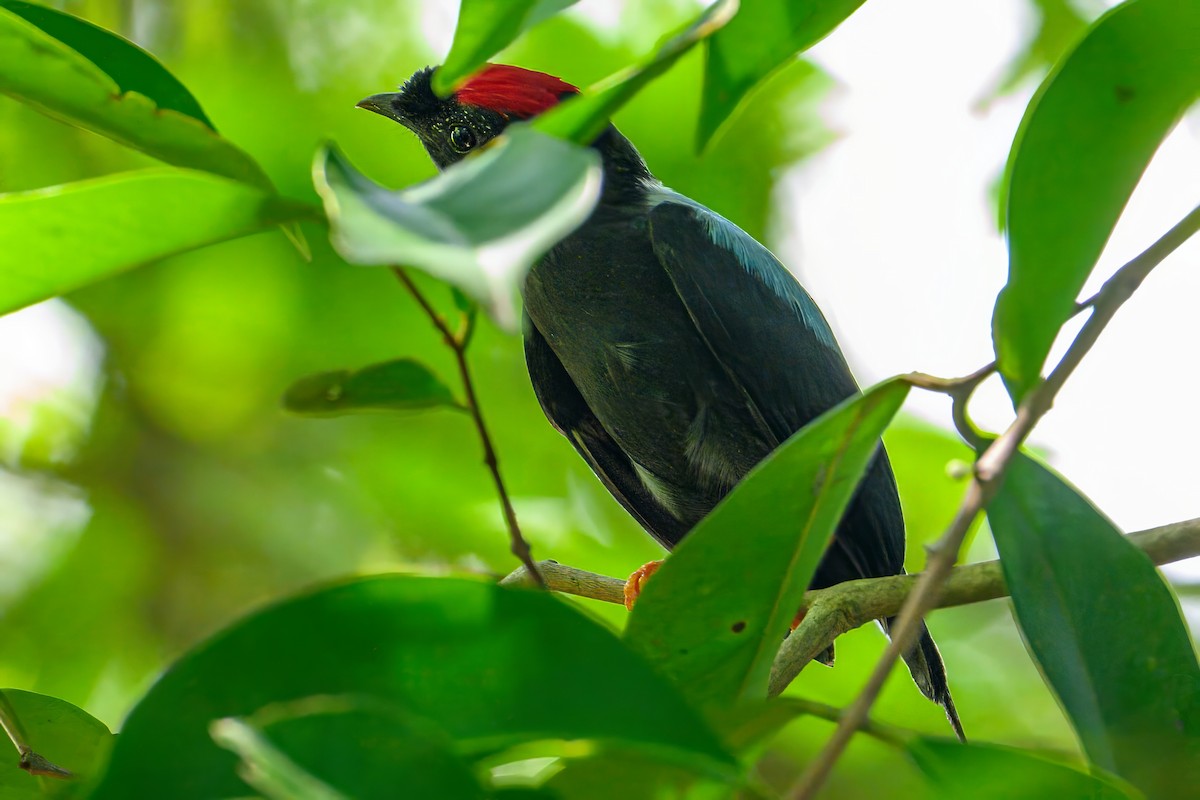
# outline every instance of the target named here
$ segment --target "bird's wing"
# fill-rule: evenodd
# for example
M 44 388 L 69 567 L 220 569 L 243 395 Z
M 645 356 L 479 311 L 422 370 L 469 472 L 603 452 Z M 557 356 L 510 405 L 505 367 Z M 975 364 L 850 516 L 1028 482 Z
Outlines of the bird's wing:
M 525 350 L 527 365 L 534 391 L 545 414 L 557 430 L 566 437 L 602 481 L 610 492 L 635 519 L 665 547 L 672 547 L 687 533 L 687 526 L 669 513 L 647 489 L 635 471 L 631 461 L 603 427 L 587 405 L 571 378 L 548 343 L 532 322 L 525 318 Z
M 684 197 L 663 191 L 666 198 L 650 211 L 650 231 L 653 248 L 700 333 L 717 359 L 754 402 L 776 439 L 781 442 L 820 414 L 859 391 L 824 316 L 809 295 L 771 252 L 731 222 Z
M 662 189 L 649 215 L 652 245 L 703 339 L 735 383 L 742 387 L 779 443 L 821 414 L 859 391 L 825 318 L 809 295 L 770 251 L 731 222 L 684 196 Z M 903 522 L 891 472 L 885 461 L 871 470 L 839 531 L 823 570 L 828 577 L 850 577 L 895 574 L 903 563 Z

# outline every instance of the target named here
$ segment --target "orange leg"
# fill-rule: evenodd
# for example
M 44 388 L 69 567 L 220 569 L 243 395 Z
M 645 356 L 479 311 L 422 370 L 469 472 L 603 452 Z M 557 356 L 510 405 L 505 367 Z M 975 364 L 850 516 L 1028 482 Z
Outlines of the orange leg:
M 647 563 L 631 574 L 624 587 L 624 604 L 628 610 L 632 610 L 646 580 L 664 563 L 660 560 Z

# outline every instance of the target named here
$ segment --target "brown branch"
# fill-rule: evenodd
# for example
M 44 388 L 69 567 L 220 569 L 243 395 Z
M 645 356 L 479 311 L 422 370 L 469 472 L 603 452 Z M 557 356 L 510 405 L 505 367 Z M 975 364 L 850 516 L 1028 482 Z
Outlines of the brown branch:
M 920 578 L 920 574 L 853 580 L 823 589 L 807 591 L 802 606 L 809 611 L 803 622 L 783 643 L 773 671 L 771 695 L 776 695 L 788 684 L 811 658 L 799 658 L 802 652 L 820 653 L 840 634 L 869 622 L 898 613 Z M 1004 597 L 1008 595 L 999 560 L 992 560 L 952 568 L 936 607 L 943 608 L 970 604 Z M 1200 517 L 1128 534 L 1128 540 L 1158 565 L 1200 556 Z M 623 606 L 625 580 L 589 572 L 548 560 L 536 563 L 549 590 Z M 507 586 L 534 585 L 527 568 L 522 565 L 499 582 Z M 824 613 L 820 609 L 836 609 L 844 623 L 827 629 L 814 622 L 813 614 Z M 802 644 L 814 631 L 832 631 L 808 644 Z
M 555 591 L 580 597 L 589 598 L 624 606 L 624 589 L 626 581 L 618 578 L 596 574 L 547 560 L 538 562 L 537 566 L 545 582 L 546 588 Z M 533 581 L 527 567 L 522 566 L 501 580 L 499 584 L 509 586 L 532 585 Z
M 783 691 L 815 656 L 821 653 L 841 634 L 867 623 L 897 614 L 920 579 L 920 575 L 899 575 L 850 581 L 826 589 L 811 591 L 805 594 L 805 607 L 808 611 L 803 622 L 784 642 L 773 666 L 769 688 L 771 697 Z M 1008 593 L 1000 562 L 993 560 L 953 568 L 943 586 L 936 608 L 944 608 L 965 605 L 1005 597 Z M 1143 551 L 1155 564 L 1160 565 L 1200 555 L 1200 517 L 1127 535 L 1129 542 Z
M 993 361 L 970 375 L 954 379 L 947 379 L 917 372 L 910 373 L 903 377 L 910 385 L 930 391 L 946 394 L 952 399 L 952 417 L 954 425 L 962 437 L 974 447 L 980 447 L 987 443 L 985 438 L 970 419 L 967 406 L 971 397 L 980 384 L 996 372 L 997 364 Z
M 392 272 L 414 298 L 441 334 L 446 345 L 451 349 L 455 356 L 465 396 L 467 408 L 475 424 L 483 449 L 483 460 L 492 475 L 509 535 L 511 552 L 520 560 L 536 585 L 545 589 L 546 584 L 533 559 L 529 545 L 521 533 L 511 501 L 499 469 L 498 459 L 477 398 L 466 354 L 473 327 L 469 319 L 460 334 L 456 334 L 419 289 L 408 274 L 401 267 L 393 267 Z
M 1052 373 L 1025 396 L 1010 427 L 988 447 L 976 461 L 974 478 L 954 519 L 942 537 L 930 547 L 927 566 L 905 603 L 897 622 L 892 628 L 892 639 L 857 699 L 848 707 L 838 727 L 817 758 L 811 762 L 792 794 L 796 800 L 810 800 L 822 785 L 856 730 L 862 725 L 896 661 L 914 644 L 924 615 L 936 605 L 943 585 L 956 561 L 969 526 L 996 495 L 1009 464 L 1037 422 L 1049 411 L 1059 391 L 1098 339 L 1121 305 L 1129 298 L 1156 265 L 1200 228 L 1200 205 L 1148 249 L 1115 272 L 1091 302 L 1092 313 Z

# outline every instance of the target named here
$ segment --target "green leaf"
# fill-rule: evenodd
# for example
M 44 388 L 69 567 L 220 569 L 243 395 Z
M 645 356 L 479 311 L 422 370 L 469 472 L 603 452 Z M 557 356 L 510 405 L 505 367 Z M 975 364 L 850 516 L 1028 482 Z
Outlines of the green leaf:
M 754 87 L 829 34 L 858 8 L 866 0 L 746 0 L 731 22 L 706 41 L 706 60 L 701 110 L 697 132 L 697 145 L 701 150 L 711 140 L 725 120 L 729 118 L 739 103 Z
M 676 61 L 696 44 L 717 32 L 732 19 L 738 8 L 738 0 L 717 0 L 695 22 L 679 33 L 667 39 L 650 58 L 637 67 L 633 67 L 615 75 L 575 97 L 566 100 L 554 108 L 538 117 L 532 124 L 536 128 L 552 135 L 582 144 L 590 144 L 607 126 L 609 118 L 647 84 L 668 70 Z
M 1176 786 L 1200 786 L 1200 671 L 1188 633 L 1170 590 L 1146 555 L 1124 539 L 1114 525 L 1067 483 L 1026 456 L 1019 455 L 1009 467 L 1003 486 L 987 510 L 1018 620 L 1029 647 L 1072 722 L 1092 762 L 1127 779 L 1151 797 L 1173 797 Z
M 1075 302 L 1133 189 L 1162 139 L 1200 94 L 1200 4 L 1190 0 L 1130 0 L 1099 19 L 1076 48 L 1053 71 L 1030 104 L 1016 136 L 1008 164 L 1004 198 L 1009 246 L 1009 280 L 997 299 L 993 322 L 993 336 L 999 367 L 1015 403 L 1019 401 L 1039 377 L 1048 352 L 1062 324 L 1073 314 Z
M 364 265 L 399 265 L 416 267 L 458 288 L 481 304 L 503 328 L 514 331 L 517 326 L 516 301 L 525 275 L 533 262 L 587 219 L 600 196 L 601 172 L 598 153 L 554 139 L 522 126 L 510 130 L 477 155 L 456 164 L 428 182 L 400 191 L 387 190 L 362 175 L 332 146 L 318 152 L 313 177 L 326 206 L 334 246 L 348 262 Z
M 9 714 L 15 714 L 26 742 L 34 752 L 76 776 L 71 779 L 35 776 L 19 768 L 19 755 L 5 738 L 0 749 L 0 800 L 29 800 L 33 798 L 81 798 L 103 767 L 112 744 L 112 735 L 105 725 L 77 707 L 57 698 L 15 689 L 3 689 L 0 702 L 7 701 Z
M 0 248 L 0 313 L 6 313 L 39 301 L 66 293 L 148 262 L 213 243 L 251 234 L 278 223 L 316 216 L 316 210 L 235 181 L 200 172 L 174 169 L 156 169 L 126 173 L 50 188 L 0 195 L 0 230 L 6 231 L 4 247 Z
M 472 74 L 492 56 L 510 44 L 522 33 L 535 25 L 574 4 L 578 0 L 462 0 L 453 42 L 444 64 L 433 74 L 433 88 L 440 96 L 448 95 L 460 80 Z
M 152 100 L 160 109 L 169 109 L 194 118 L 211 129 L 216 129 L 190 91 L 153 56 L 126 39 L 78 17 L 44 6 L 18 0 L 0 0 L 0 7 L 8 10 L 72 49 L 95 65 L 100 66 L 117 85 L 122 93 L 137 92 Z
M 698 782 L 695 774 L 675 766 L 666 765 L 636 754 L 610 750 L 603 750 L 586 757 L 567 760 L 564 767 L 546 782 L 545 786 L 563 800 L 657 800 L 684 797 L 686 791 Z M 729 787 L 721 787 L 720 797 L 729 797 Z
M 100 134 L 170 164 L 212 172 L 266 190 L 272 190 L 271 182 L 254 159 L 214 131 L 193 99 L 152 57 L 127 41 L 80 21 L 69 21 L 47 9 L 11 9 L 0 3 L 0 91 L 30 104 L 52 116 Z
M 1052 759 L 1051 754 L 981 743 L 964 744 L 940 739 L 917 737 L 908 744 L 909 754 L 938 790 L 936 795 L 951 800 L 1011 800 L 1015 798 L 1053 798 L 1057 800 L 1126 800 L 1142 797 L 1139 793 L 1111 776 L 1102 774 L 1090 774 Z
M 813 573 L 860 478 L 879 445 L 879 437 L 906 397 L 909 386 L 892 380 L 842 404 L 803 428 L 756 468 L 685 538 L 645 587 L 625 629 L 627 643 L 678 684 L 694 705 L 707 706 L 765 698 L 771 663 L 799 607 Z
M 912 416 L 900 414 L 883 437 L 903 505 L 903 513 L 907 536 L 905 568 L 914 573 L 923 570 L 926 557 L 924 546 L 934 541 L 959 508 L 975 455 L 956 433 L 930 424 Z M 982 517 L 971 524 L 962 546 L 964 553 L 969 548 L 982 525 Z
M 357 800 L 396 798 L 398 786 L 413 798 L 475 799 L 485 795 L 468 762 L 454 752 L 452 739 L 433 724 L 409 716 L 389 704 L 374 698 L 347 696 L 318 696 L 268 707 L 246 719 L 226 718 L 213 723 L 211 732 L 215 742 L 242 758 L 241 775 L 250 785 L 272 799 L 353 797 Z
M 254 614 L 180 659 L 130 713 L 115 749 L 110 769 L 94 798 L 167 797 L 177 800 L 245 795 L 247 789 L 234 776 L 234 758 L 211 743 L 206 728 L 215 718 L 248 716 L 268 704 L 327 694 L 356 694 L 380 698 L 413 715 L 430 720 L 454 739 L 461 753 L 490 752 L 522 742 L 561 738 L 612 741 L 718 775 L 733 775 L 734 762 L 677 692 L 607 631 L 574 608 L 546 593 L 507 589 L 477 581 L 380 575 L 320 590 Z
M 367 411 L 417 410 L 436 407 L 464 408 L 455 399 L 450 389 L 426 366 L 411 359 L 399 359 L 368 366 L 355 371 L 341 370 L 319 373 L 299 379 L 285 393 L 283 403 L 286 409 L 295 413 L 310 415 L 332 416 Z
M 247 784 L 270 800 L 350 800 L 347 796 L 329 786 L 307 772 L 293 761 L 260 732 L 238 719 L 229 718 L 215 721 L 211 728 L 212 737 L 218 745 L 237 754 L 241 760 L 237 773 Z

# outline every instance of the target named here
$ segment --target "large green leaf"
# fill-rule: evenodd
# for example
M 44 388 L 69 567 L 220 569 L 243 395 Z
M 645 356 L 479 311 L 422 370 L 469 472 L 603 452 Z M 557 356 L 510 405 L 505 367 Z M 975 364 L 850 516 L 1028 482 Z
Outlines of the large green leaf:
M 279 800 L 343 797 L 365 800 L 396 798 L 400 787 L 408 797 L 477 800 L 485 795 L 467 760 L 454 752 L 453 741 L 433 724 L 412 717 L 385 702 L 366 697 L 318 696 L 269 707 L 246 719 L 227 718 L 213 723 L 212 736 L 221 746 L 238 754 L 243 763 L 241 774 L 256 790 Z
M 860 478 L 879 446 L 879 437 L 906 397 L 909 385 L 892 380 L 842 404 L 802 429 L 755 469 L 687 536 L 648 583 L 632 612 L 625 639 L 679 685 L 694 704 L 705 706 L 764 698 L 772 660 L 799 607 L 813 573 Z
M 270 190 L 271 182 L 254 159 L 214 131 L 193 98 L 158 62 L 132 44 L 106 31 L 40 7 L 35 9 L 0 3 L 0 91 L 30 104 L 47 113 L 141 151 L 170 164 L 208 171 Z
M 472 74 L 492 56 L 513 42 L 521 33 L 547 18 L 574 4 L 578 0 L 461 0 L 459 15 L 452 46 L 442 66 L 433 74 L 433 90 L 442 95 L 449 94 L 460 80 Z
M 706 41 L 706 62 L 701 111 L 697 132 L 698 146 L 706 145 L 744 97 L 752 88 L 826 36 L 860 6 L 866 0 L 743 0 L 740 10 L 731 22 Z
M 16 749 L 10 746 L 5 736 L 0 738 L 0 800 L 32 800 L 36 798 L 54 798 L 58 800 L 81 797 L 102 768 L 112 743 L 112 736 L 105 725 L 77 707 L 57 698 L 14 689 L 3 689 L 3 698 L 15 714 L 27 743 L 35 752 L 58 767 L 68 770 L 75 777 L 69 780 L 31 775 L 19 767 L 19 758 Z
M 153 169 L 116 175 L 50 188 L 0 195 L 0 228 L 5 234 L 0 252 L 0 314 L 82 287 L 150 261 L 213 243 L 254 233 L 279 223 L 318 216 L 315 208 L 283 199 L 246 184 L 201 172 L 176 169 Z
M 674 800 L 685 797 L 694 798 L 695 794 L 687 793 L 690 787 L 694 792 L 697 783 L 706 784 L 692 773 L 636 754 L 609 750 L 602 750 L 586 757 L 566 760 L 562 769 L 547 781 L 545 786 L 563 800 L 611 800 L 616 797 L 622 800 Z M 718 797 L 730 797 L 728 787 L 717 785 Z
M 438 407 L 463 408 L 446 385 L 427 366 L 411 359 L 398 359 L 365 367 L 355 371 L 341 370 L 319 373 L 299 379 L 285 393 L 283 404 L 287 410 L 300 414 L 330 416 L 368 411 L 386 411 L 417 410 Z
M 216 129 L 190 91 L 154 57 L 128 40 L 78 17 L 42 5 L 16 0 L 0 0 L 0 7 L 12 12 L 72 49 L 102 69 L 119 87 L 121 92 L 138 92 L 151 100 L 161 109 L 168 109 L 195 118 L 210 128 Z
M 738 0 L 717 0 L 695 22 L 679 33 L 668 38 L 653 55 L 641 64 L 617 74 L 577 96 L 569 99 L 542 115 L 532 123 L 538 129 L 559 137 L 583 144 L 590 144 L 606 127 L 611 116 L 652 80 L 665 72 L 683 55 L 695 45 L 718 31 L 732 19 L 738 8 Z
M 511 130 L 479 154 L 458 163 L 426 183 L 400 191 L 387 190 L 362 175 L 332 146 L 318 153 L 313 176 L 332 225 L 332 243 L 348 262 L 365 265 L 399 265 L 416 267 L 455 286 L 482 304 L 499 324 L 513 331 L 517 327 L 516 300 L 525 275 L 536 259 L 585 221 L 600 196 L 601 172 L 598 154 L 521 126 Z
M 1200 786 L 1200 671 L 1188 633 L 1171 592 L 1147 556 L 1127 541 L 1107 518 L 1064 481 L 1026 456 L 1019 455 L 1009 468 L 1002 489 L 987 511 L 1021 629 L 1033 654 L 1065 708 L 1092 762 L 1129 780 L 1152 798 L 1176 797 L 1175 786 Z
M 1138 792 L 1107 775 L 1092 775 L 1037 752 L 981 743 L 963 744 L 947 740 L 919 737 L 908 743 L 908 752 L 920 769 L 930 778 L 940 797 L 949 800 L 1012 800 L 1016 798 L 1052 798 L 1056 800 L 1127 800 L 1141 797 Z
M 1073 314 L 1075 302 L 1132 191 L 1162 139 L 1200 93 L 1200 4 L 1192 0 L 1130 0 L 1099 19 L 1081 42 L 1053 71 L 1029 106 L 1014 141 L 1007 170 L 1004 201 L 1009 245 L 1009 278 L 996 303 L 992 328 L 999 367 L 1014 401 L 1019 401 L 1036 381 L 1060 327 Z
M 216 718 L 246 716 L 269 704 L 324 694 L 353 694 L 377 697 L 411 714 L 428 719 L 452 736 L 461 752 L 489 752 L 521 742 L 560 738 L 612 741 L 717 774 L 734 772 L 732 759 L 671 686 L 625 648 L 611 633 L 552 595 L 465 580 L 382 575 L 328 588 L 280 604 L 247 618 L 176 662 L 129 715 L 96 798 L 167 797 L 177 800 L 245 795 L 246 788 L 234 777 L 234 758 L 211 743 L 206 728 Z

